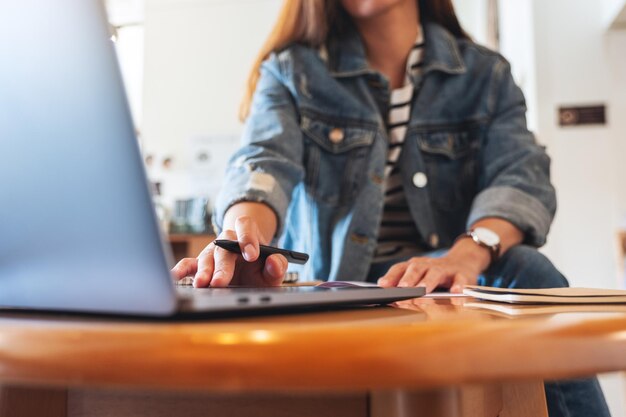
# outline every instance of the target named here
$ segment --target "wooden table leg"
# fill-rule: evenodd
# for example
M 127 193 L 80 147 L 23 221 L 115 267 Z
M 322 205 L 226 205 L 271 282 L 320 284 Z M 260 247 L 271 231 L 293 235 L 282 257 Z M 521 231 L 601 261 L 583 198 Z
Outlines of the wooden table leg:
M 547 417 L 547 411 L 542 381 L 515 383 L 480 385 L 471 385 L 419 391 L 397 390 L 375 392 L 370 395 L 370 417 Z
M 40 388 L 0 386 L 0 417 L 66 417 L 67 413 L 67 390 L 63 389 Z
M 525 382 L 527 383 L 503 384 L 503 403 L 505 406 L 499 417 L 524 417 L 529 416 L 548 417 L 544 385 L 543 382 Z

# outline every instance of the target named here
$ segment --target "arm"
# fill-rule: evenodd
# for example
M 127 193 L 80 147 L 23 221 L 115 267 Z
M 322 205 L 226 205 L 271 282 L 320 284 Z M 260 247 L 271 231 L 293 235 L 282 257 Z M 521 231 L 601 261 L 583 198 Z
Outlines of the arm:
M 526 126 L 524 97 L 513 81 L 508 63 L 503 60 L 496 64 L 494 71 L 494 89 L 489 96 L 493 98 L 493 118 L 481 147 L 480 164 L 480 191 L 474 200 L 467 224 L 468 229 L 483 226 L 495 232 L 501 237 L 501 255 L 514 246 L 523 242 L 537 246 L 544 244 L 556 207 L 555 193 L 549 179 L 549 159 L 542 147 L 538 145 Z M 474 284 L 479 275 L 488 268 L 491 260 L 489 251 L 469 239 L 461 239 L 456 241 L 445 257 L 435 259 L 418 257 L 393 266 L 379 282 L 382 286 L 425 286 L 429 292 L 438 286 L 450 287 L 453 292 L 461 292 L 463 284 Z
M 304 178 L 304 169 L 302 165 L 303 146 L 299 115 L 292 94 L 283 78 L 277 56 L 273 56 L 263 64 L 251 108 L 251 112 L 245 124 L 242 139 L 242 146 L 231 159 L 214 209 L 214 223 L 219 231 L 228 229 L 225 216 L 233 206 L 243 202 L 263 203 L 275 214 L 275 234 L 269 237 L 273 239 L 281 234 L 293 189 Z
M 470 239 L 458 239 L 447 254 L 447 259 L 452 259 L 454 263 L 465 264 L 470 272 L 462 276 L 466 279 L 477 276 L 488 268 L 491 262 L 491 255 L 488 249 L 480 246 Z M 484 218 L 473 224 L 470 228 L 484 227 L 494 231 L 500 238 L 501 249 L 499 255 L 503 254 L 512 247 L 521 243 L 524 237 L 522 231 L 508 221 L 498 218 Z M 461 277 L 453 282 L 451 287 L 451 291 L 460 293 L 462 285 L 467 282 L 462 282 Z
M 272 57 L 263 65 L 251 109 L 251 113 L 246 122 L 242 139 L 243 145 L 230 160 L 225 179 L 216 203 L 214 222 L 221 238 L 240 241 L 243 257 L 226 251 L 211 244 L 204 249 L 197 258 L 186 258 L 173 269 L 174 277 L 194 276 L 194 285 L 198 287 L 210 286 L 225 286 L 232 283 L 250 285 L 279 285 L 287 269 L 287 261 L 282 255 L 273 255 L 264 260 L 259 258 L 259 244 L 267 244 L 280 234 L 293 188 L 304 176 L 301 160 L 302 146 L 299 118 L 291 95 L 281 78 L 277 57 Z
M 493 92 L 493 96 L 497 98 L 494 119 L 490 126 L 483 148 L 481 176 L 481 192 L 476 196 L 468 222 L 468 228 L 485 227 L 497 233 L 501 240 L 501 255 L 511 247 L 524 242 L 537 246 L 544 244 L 556 207 L 555 193 L 550 181 L 549 165 L 550 161 L 543 148 L 536 143 L 532 134 L 527 130 L 525 117 L 526 105 L 521 91 L 513 81 L 508 63 L 501 61 L 496 69 L 496 74 L 500 79 L 498 90 Z M 479 273 L 488 268 L 490 261 L 488 250 L 477 245 L 469 239 L 460 239 L 451 249 L 449 254 L 452 258 L 461 260 Z
M 467 223 L 467 228 L 471 227 L 483 219 L 498 218 L 507 221 L 522 232 L 522 242 L 531 245 L 539 247 L 545 243 L 556 209 L 556 193 L 550 181 L 550 160 L 543 147 L 537 143 L 532 133 L 528 131 L 525 118 L 526 106 L 522 92 L 514 82 L 507 62 L 501 59 L 494 71 L 494 88 L 490 95 L 493 99 L 493 117 L 481 146 L 479 181 L 479 192 L 474 199 Z

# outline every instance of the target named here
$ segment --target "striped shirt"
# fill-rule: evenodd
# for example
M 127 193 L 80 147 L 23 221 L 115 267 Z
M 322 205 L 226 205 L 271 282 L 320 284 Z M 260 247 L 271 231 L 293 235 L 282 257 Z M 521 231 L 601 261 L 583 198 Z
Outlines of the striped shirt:
M 391 91 L 390 106 L 387 121 L 387 127 L 390 144 L 385 169 L 385 194 L 384 209 L 381 222 L 378 241 L 373 262 L 383 262 L 393 259 L 414 256 L 422 252 L 422 246 L 418 244 L 419 240 L 419 235 L 411 215 L 402 184 L 402 176 L 397 163 L 402 149 L 408 125 L 415 88 L 409 75 L 418 75 L 421 70 L 424 45 L 421 28 L 419 34 L 407 60 L 407 71 L 403 87 Z

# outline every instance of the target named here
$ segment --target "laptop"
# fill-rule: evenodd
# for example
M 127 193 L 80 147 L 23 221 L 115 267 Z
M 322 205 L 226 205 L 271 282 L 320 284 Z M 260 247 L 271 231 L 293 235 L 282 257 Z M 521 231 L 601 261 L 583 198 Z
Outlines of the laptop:
M 0 2 L 0 152 L 0 308 L 147 316 L 172 316 L 182 311 L 203 313 L 343 305 L 382 304 L 423 295 L 423 288 L 349 289 L 298 287 L 269 289 L 250 288 L 203 289 L 177 288 L 169 271 L 173 264 L 169 246 L 160 232 L 117 61 L 103 5 L 97 0 L 21 0 Z

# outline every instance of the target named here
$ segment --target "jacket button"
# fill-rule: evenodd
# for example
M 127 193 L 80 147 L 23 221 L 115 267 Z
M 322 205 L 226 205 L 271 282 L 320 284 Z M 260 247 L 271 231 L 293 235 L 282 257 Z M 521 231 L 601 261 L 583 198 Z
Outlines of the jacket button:
M 434 233 L 429 236 L 429 242 L 430 246 L 434 248 L 438 247 L 439 243 L 439 236 L 435 233 Z
M 427 185 L 428 181 L 428 179 L 425 173 L 421 172 L 416 172 L 418 173 L 415 173 L 412 179 L 414 185 L 418 188 L 423 188 Z
M 338 128 L 334 128 L 329 132 L 329 136 L 330 141 L 336 144 L 340 143 L 344 138 L 344 132 L 342 129 Z

